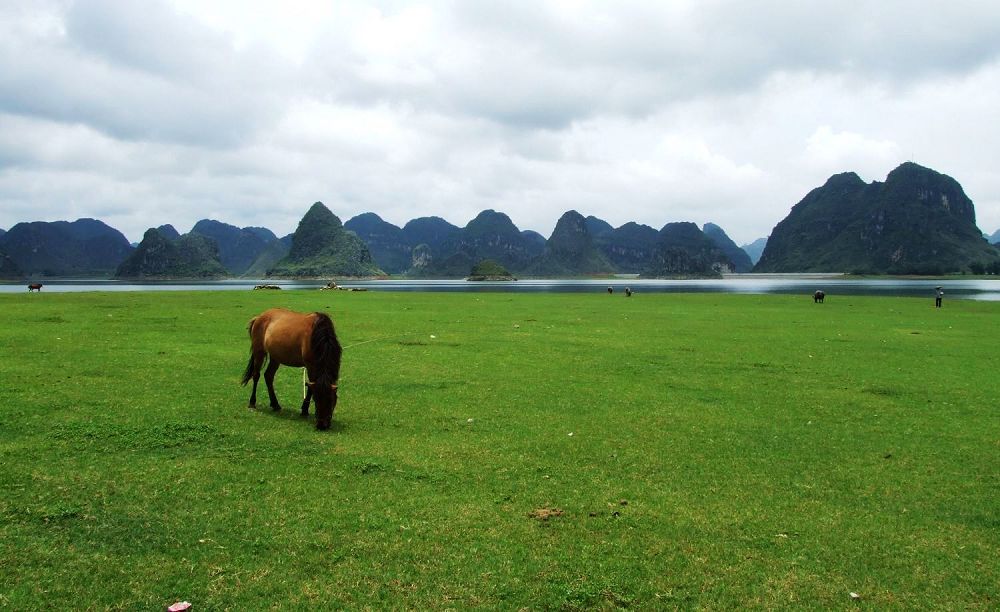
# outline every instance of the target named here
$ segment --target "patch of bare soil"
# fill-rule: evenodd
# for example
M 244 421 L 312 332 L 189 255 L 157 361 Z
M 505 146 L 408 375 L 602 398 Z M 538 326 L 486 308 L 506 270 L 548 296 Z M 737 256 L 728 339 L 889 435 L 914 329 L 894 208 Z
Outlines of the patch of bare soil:
M 528 516 L 537 520 L 546 521 L 553 517 L 558 517 L 564 514 L 563 509 L 543 507 L 535 510 L 529 513 Z

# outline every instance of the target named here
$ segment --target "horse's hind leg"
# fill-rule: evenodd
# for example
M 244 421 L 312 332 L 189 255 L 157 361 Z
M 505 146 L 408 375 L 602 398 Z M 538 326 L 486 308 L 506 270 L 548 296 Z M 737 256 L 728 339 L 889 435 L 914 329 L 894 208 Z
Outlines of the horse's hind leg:
M 268 392 L 272 410 L 277 411 L 282 410 L 275 393 L 273 383 L 277 369 L 279 368 L 280 364 L 272 357 L 264 373 L 264 377 Z
M 257 388 L 263 363 L 267 353 L 253 354 L 251 358 L 252 380 L 252 390 L 248 405 L 249 409 L 254 409 L 256 405 Z
M 259 370 L 258 373 L 253 376 L 253 382 L 251 395 L 248 404 L 248 408 L 252 410 L 256 408 L 256 398 L 257 386 L 259 378 Z

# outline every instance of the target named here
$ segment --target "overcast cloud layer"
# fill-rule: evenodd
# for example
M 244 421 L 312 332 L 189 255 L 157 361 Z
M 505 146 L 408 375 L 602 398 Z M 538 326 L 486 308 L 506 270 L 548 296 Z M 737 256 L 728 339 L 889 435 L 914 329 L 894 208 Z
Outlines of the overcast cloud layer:
M 633 220 L 658 228 L 670 221 L 716 222 L 739 243 L 765 236 L 805 194 L 837 172 L 856 171 L 865 181 L 882 180 L 897 165 L 909 159 L 958 179 L 975 203 L 980 228 L 991 233 L 1000 227 L 1000 4 L 984 1 L 665 1 L 391 2 L 132 0 L 57 1 L 7 0 L 0 4 L 0 229 L 25 221 L 98 217 L 138 241 L 147 227 L 170 223 L 183 233 L 202 217 L 289 234 L 313 201 L 322 200 L 343 220 L 369 210 L 398 225 L 418 216 L 438 215 L 461 227 L 486 207 L 506 212 L 520 228 L 549 234 L 560 215 L 571 208 L 617 225 Z

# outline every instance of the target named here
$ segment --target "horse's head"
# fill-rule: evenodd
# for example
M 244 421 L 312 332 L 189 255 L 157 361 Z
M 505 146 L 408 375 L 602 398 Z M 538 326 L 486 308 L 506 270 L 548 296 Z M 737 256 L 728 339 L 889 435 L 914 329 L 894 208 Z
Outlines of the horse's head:
M 325 430 L 330 428 L 333 414 L 337 404 L 338 398 L 338 389 L 337 384 L 327 385 L 315 384 L 313 387 L 313 398 L 315 402 L 316 410 L 316 427 L 320 430 Z
M 318 312 L 314 313 L 315 321 L 310 340 L 310 346 L 315 367 L 317 373 L 315 382 L 314 393 L 316 408 L 317 428 L 321 430 L 329 429 L 335 407 L 337 403 L 337 383 L 339 378 L 342 350 L 334 330 L 332 322 L 327 314 Z

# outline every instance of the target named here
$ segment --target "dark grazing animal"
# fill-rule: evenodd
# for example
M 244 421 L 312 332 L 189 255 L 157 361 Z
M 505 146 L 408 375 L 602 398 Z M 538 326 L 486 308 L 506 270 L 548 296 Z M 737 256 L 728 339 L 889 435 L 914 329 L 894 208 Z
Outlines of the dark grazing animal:
M 612 286 L 608 286 L 607 288 L 607 292 L 612 295 L 614 290 Z
M 816 290 L 813 296 L 814 298 L 814 303 L 824 303 L 825 296 L 825 292 L 821 290 Z
M 39 283 L 33 283 L 28 285 L 28 292 L 35 291 L 36 291 L 40 292 L 43 286 L 43 284 Z
M 329 316 L 321 312 L 301 313 L 276 308 L 267 310 L 249 321 L 248 328 L 251 341 L 250 357 L 242 379 L 244 387 L 252 378 L 253 385 L 249 403 L 251 409 L 256 408 L 256 391 L 261 369 L 269 357 L 269 361 L 264 376 L 272 410 L 276 411 L 281 409 L 273 387 L 275 374 L 280 365 L 306 368 L 308 382 L 306 394 L 301 407 L 301 416 L 308 416 L 310 400 L 315 400 L 316 428 L 322 430 L 329 429 L 338 399 L 338 383 L 341 363 L 342 349 Z
M 631 297 L 633 292 L 632 291 L 629 287 L 626 287 L 625 290 L 626 297 Z

